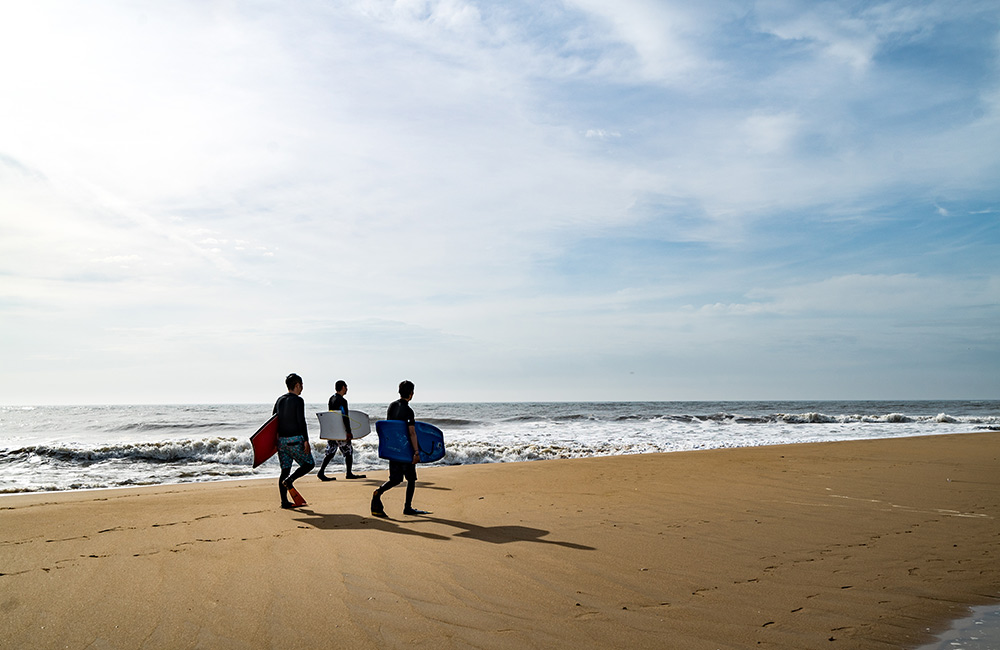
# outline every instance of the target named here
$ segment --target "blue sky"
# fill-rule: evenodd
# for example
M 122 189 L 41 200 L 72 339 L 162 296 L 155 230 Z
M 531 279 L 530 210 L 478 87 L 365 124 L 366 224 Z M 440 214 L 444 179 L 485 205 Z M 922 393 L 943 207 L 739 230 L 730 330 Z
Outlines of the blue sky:
M 410 378 L 423 401 L 996 398 L 1000 390 L 1000 9 L 995 2 L 687 2 L 632 0 L 492 3 L 455 0 L 72 2 L 43 0 L 0 7 L 0 404 L 270 402 L 289 371 L 303 374 L 307 401 L 324 402 L 337 378 L 347 379 L 354 401 L 387 402 L 401 379 Z

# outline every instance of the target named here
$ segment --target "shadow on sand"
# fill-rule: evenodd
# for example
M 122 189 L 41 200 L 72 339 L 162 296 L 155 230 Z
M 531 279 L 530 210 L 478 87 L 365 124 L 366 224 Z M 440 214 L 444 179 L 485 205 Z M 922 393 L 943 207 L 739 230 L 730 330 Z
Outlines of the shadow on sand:
M 352 530 L 376 530 L 416 536 L 437 540 L 448 541 L 449 537 L 438 534 L 409 529 L 390 519 L 384 519 L 372 517 L 365 517 L 353 514 L 324 514 L 313 511 L 306 507 L 297 509 L 298 512 L 309 516 L 302 518 L 295 518 L 294 521 L 323 530 L 347 529 Z
M 595 550 L 595 548 L 570 542 L 543 539 L 550 531 L 522 526 L 512 525 L 486 527 L 464 522 L 429 516 L 419 518 L 421 519 L 461 529 L 464 531 L 453 536 L 468 538 L 495 544 L 502 544 L 514 542 L 533 542 L 556 545 L 579 550 Z
M 486 527 L 459 521 L 430 516 L 419 516 L 400 522 L 394 520 L 360 516 L 353 514 L 322 514 L 304 507 L 296 511 L 307 516 L 303 518 L 295 518 L 294 521 L 323 530 L 347 529 L 360 530 L 364 529 L 418 536 L 435 540 L 448 541 L 451 537 L 410 528 L 408 524 L 434 523 L 461 529 L 454 537 L 461 537 L 494 544 L 503 544 L 515 542 L 531 542 L 556 545 L 578 550 L 595 550 L 594 547 L 556 540 L 542 539 L 551 532 L 535 528 L 512 525 Z

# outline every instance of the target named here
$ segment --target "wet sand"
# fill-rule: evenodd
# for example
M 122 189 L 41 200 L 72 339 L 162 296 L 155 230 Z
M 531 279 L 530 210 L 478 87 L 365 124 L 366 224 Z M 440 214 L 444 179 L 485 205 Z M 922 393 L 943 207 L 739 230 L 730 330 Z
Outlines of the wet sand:
M 928 642 L 971 605 L 1000 602 L 1000 433 L 988 433 L 491 465 L 421 468 L 415 504 L 433 513 L 419 518 L 402 516 L 403 486 L 384 495 L 389 521 L 368 516 L 370 492 L 388 473 L 370 470 L 366 480 L 322 483 L 313 474 L 296 483 L 310 505 L 299 510 L 280 510 L 273 479 L 0 497 L 0 647 L 21 648 L 547 648 L 906 648 Z

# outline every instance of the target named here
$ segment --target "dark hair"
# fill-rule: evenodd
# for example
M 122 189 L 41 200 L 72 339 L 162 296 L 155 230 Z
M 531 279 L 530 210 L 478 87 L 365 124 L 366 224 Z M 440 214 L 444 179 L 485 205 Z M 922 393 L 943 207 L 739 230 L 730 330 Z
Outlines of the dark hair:
M 302 383 L 302 378 L 295 373 L 291 373 L 286 377 L 285 381 L 287 389 L 290 391 L 294 388 L 296 384 Z
M 346 381 L 342 380 L 338 380 L 335 384 L 335 390 L 339 392 L 341 389 L 346 387 L 347 386 Z
M 412 381 L 404 380 L 399 385 L 398 390 L 400 397 L 404 398 L 412 396 L 415 387 Z

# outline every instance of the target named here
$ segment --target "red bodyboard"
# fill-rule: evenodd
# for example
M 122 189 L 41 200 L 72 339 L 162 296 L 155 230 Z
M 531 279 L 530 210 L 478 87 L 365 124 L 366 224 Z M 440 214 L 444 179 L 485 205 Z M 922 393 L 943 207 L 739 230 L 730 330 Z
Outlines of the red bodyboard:
M 253 450 L 254 455 L 253 466 L 255 468 L 262 464 L 274 455 L 277 451 L 277 415 L 274 415 L 251 436 L 250 440 Z

